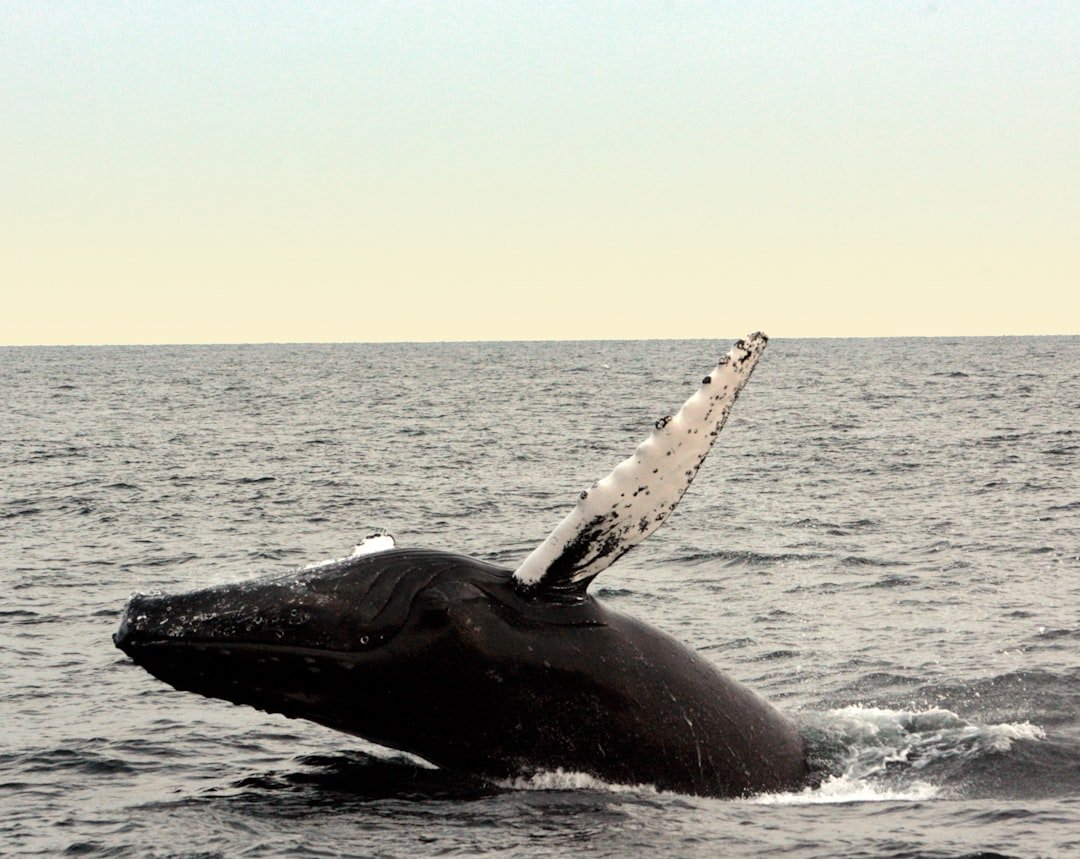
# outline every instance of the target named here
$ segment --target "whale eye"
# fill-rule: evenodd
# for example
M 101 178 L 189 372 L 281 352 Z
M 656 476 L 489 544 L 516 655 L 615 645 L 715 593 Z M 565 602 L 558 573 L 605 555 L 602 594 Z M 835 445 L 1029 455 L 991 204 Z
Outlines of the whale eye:
M 449 616 L 449 601 L 446 595 L 437 588 L 432 587 L 425 590 L 418 594 L 414 604 L 416 608 L 419 626 L 438 626 L 446 623 Z

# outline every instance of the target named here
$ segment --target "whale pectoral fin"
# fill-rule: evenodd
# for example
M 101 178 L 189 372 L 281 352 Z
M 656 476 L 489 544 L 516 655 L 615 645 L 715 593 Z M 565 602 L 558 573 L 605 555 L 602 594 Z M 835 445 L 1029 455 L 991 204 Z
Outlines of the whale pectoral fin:
M 513 574 L 517 585 L 525 590 L 558 593 L 583 593 L 593 578 L 664 523 L 689 486 L 725 422 L 738 394 L 749 378 L 768 341 L 764 334 L 757 333 L 737 342 L 675 416 L 659 419 L 652 433 L 613 472 L 584 493 L 575 508 L 525 560 Z

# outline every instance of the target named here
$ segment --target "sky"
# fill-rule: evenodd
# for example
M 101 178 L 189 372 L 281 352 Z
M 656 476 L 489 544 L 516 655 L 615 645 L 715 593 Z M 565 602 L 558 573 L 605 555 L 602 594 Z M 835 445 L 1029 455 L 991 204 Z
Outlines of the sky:
M 0 345 L 45 344 L 725 338 L 760 329 L 775 337 L 1080 334 L 1080 2 L 1008 2 L 415 3 L 3 2 L 0 12 Z

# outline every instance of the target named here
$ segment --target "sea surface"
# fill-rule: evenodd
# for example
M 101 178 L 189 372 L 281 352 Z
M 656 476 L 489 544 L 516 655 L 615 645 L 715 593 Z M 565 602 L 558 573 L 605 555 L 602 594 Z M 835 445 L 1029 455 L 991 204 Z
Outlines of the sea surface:
M 594 595 L 675 635 L 792 715 L 808 738 L 817 782 L 784 794 L 720 801 L 604 782 L 568 771 L 497 784 L 451 773 L 322 727 L 175 691 L 132 664 L 110 642 L 126 599 L 134 591 L 189 589 L 272 573 L 343 555 L 375 528 L 392 531 L 401 546 L 444 547 L 513 567 L 549 532 L 585 489 L 630 453 L 659 417 L 676 410 L 731 341 L 0 348 L 0 853 L 6 856 L 259 857 L 358 856 L 738 856 L 851 857 L 1078 856 L 1080 843 L 1080 337 L 772 341 L 693 487 L 665 526 L 595 580 Z

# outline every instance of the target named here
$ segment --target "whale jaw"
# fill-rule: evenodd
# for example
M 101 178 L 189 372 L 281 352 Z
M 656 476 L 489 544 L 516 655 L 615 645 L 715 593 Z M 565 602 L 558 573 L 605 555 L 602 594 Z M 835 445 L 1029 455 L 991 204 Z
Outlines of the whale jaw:
M 129 600 L 112 641 L 138 665 L 174 688 L 296 718 L 303 718 L 392 745 L 393 719 L 402 717 L 397 707 L 377 704 L 410 683 L 412 666 L 446 634 L 445 626 L 431 620 L 431 598 L 426 592 L 432 581 L 459 570 L 461 557 L 444 553 L 393 550 L 351 557 L 319 568 L 173 595 L 135 595 Z
M 355 654 L 320 651 L 316 649 L 263 642 L 159 635 L 147 631 L 148 621 L 176 604 L 167 598 L 135 596 L 129 602 L 113 641 L 133 662 L 178 691 L 190 692 L 300 719 L 334 712 L 333 691 L 354 674 L 359 662 Z

